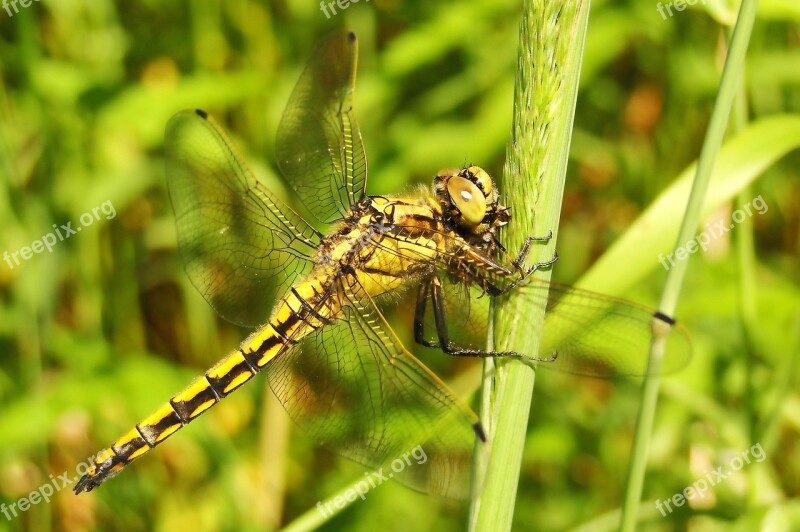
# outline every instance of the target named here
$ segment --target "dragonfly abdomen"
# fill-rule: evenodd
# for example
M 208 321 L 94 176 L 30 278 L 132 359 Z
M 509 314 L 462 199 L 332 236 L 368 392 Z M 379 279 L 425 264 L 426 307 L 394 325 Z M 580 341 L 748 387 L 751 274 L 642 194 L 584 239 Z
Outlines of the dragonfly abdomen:
M 161 406 L 107 448 L 94 457 L 88 472 L 75 485 L 75 492 L 90 491 L 107 479 L 115 475 L 135 459 L 143 455 L 216 404 L 222 399 L 249 380 L 265 366 L 284 352 L 287 347 L 295 344 L 329 322 L 338 311 L 323 276 L 310 278 L 295 285 L 277 306 L 269 322 L 245 340 L 238 349 L 228 355 Z
M 240 349 L 230 354 L 180 392 L 158 408 L 110 446 L 102 451 L 95 457 L 87 473 L 80 479 L 75 488 L 75 492 L 90 491 L 107 479 L 115 475 L 131 462 L 152 449 L 184 426 L 216 404 L 229 393 L 251 378 L 259 369 L 251 364 Z

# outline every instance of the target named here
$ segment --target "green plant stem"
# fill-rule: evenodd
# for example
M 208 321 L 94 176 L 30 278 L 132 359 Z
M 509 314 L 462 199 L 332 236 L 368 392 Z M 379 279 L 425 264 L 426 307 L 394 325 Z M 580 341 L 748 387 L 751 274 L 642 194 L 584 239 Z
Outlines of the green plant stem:
M 509 249 L 519 249 L 526 237 L 546 235 L 557 231 L 572 128 L 583 47 L 588 19 L 589 1 L 559 3 L 542 0 L 526 0 L 523 7 L 514 103 L 513 127 L 501 189 L 514 217 L 506 236 Z M 470 530 L 511 530 L 517 489 L 535 376 L 534 367 L 521 362 L 487 360 L 484 369 L 484 386 L 481 416 L 490 444 L 476 448 L 476 472 L 470 518 Z M 537 353 L 539 337 L 531 331 L 540 331 L 544 319 L 543 308 L 525 307 L 523 301 L 512 297 L 499 301 L 494 310 L 494 342 L 489 338 L 490 349 L 495 343 L 498 349 Z M 554 239 L 547 245 L 531 250 L 531 260 L 544 261 L 553 257 Z M 549 271 L 540 271 L 535 275 L 549 280 Z
M 744 68 L 746 53 L 758 6 L 758 0 L 743 0 L 740 9 L 723 70 L 718 95 L 701 151 L 695 178 L 676 244 L 676 249 L 693 238 L 699 223 L 705 196 L 717 156 L 722 142 L 733 103 L 738 91 Z M 641 404 L 637 419 L 620 529 L 624 531 L 631 531 L 635 528 L 644 481 L 649 443 L 653 425 L 659 389 L 658 375 L 664 352 L 665 330 L 654 330 L 654 339 L 650 354 L 648 376 L 644 381 L 641 394 Z M 688 261 L 678 261 L 669 271 L 659 307 L 660 311 L 673 316 Z
M 348 500 L 347 494 L 355 491 L 356 484 L 362 482 L 364 478 L 360 477 L 351 484 L 326 500 L 320 502 L 295 519 L 281 531 L 283 532 L 304 532 L 314 530 L 320 527 L 352 504 L 356 499 Z

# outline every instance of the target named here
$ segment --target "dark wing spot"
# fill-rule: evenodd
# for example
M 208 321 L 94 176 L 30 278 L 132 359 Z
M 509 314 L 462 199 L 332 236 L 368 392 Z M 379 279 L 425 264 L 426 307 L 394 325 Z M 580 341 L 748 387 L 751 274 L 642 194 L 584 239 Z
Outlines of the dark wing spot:
M 670 325 L 674 325 L 677 321 L 675 319 L 662 313 L 658 311 L 654 312 L 654 317 Z
M 479 422 L 478 422 L 473 425 L 473 428 L 476 434 L 481 441 L 485 443 L 487 441 L 485 433 L 481 423 Z

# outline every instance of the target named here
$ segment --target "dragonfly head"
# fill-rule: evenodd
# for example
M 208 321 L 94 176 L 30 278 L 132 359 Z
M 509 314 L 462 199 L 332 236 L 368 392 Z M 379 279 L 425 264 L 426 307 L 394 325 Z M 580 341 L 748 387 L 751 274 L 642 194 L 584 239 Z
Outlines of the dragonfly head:
M 434 190 L 440 202 L 447 222 L 454 224 L 456 228 L 473 236 L 491 237 L 496 229 L 508 223 L 510 216 L 507 208 L 499 204 L 499 193 L 491 176 L 484 170 L 476 165 L 458 169 L 450 168 L 439 171 L 434 180 Z

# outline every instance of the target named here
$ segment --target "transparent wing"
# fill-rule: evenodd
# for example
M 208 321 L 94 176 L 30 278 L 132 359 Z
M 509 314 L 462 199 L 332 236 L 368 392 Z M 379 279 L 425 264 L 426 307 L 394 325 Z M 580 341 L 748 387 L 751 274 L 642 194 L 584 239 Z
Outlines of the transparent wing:
M 547 283 L 532 279 L 515 289 L 513 297 L 519 297 L 522 303 L 538 307 L 545 306 L 545 318 L 539 358 L 557 357 L 551 362 L 543 363 L 538 366 L 576 374 L 603 377 L 648 375 L 648 361 L 654 326 L 665 328 L 667 333 L 664 358 L 659 374 L 673 373 L 685 367 L 691 356 L 691 348 L 687 332 L 683 326 L 650 308 L 620 299 L 555 283 Z
M 659 374 L 673 373 L 685 367 L 692 355 L 688 335 L 682 326 L 646 307 L 620 299 L 556 283 L 550 283 L 529 279 L 508 294 L 518 302 L 520 327 L 531 327 L 524 316 L 545 311 L 539 353 L 519 353 L 528 358 L 539 361 L 538 367 L 587 376 L 610 378 L 621 376 L 643 376 L 649 373 L 647 365 L 654 324 L 665 328 L 668 332 L 664 359 Z M 475 298 L 476 290 L 471 291 L 472 297 L 465 297 L 463 286 L 443 284 L 446 319 L 452 343 L 464 349 L 485 350 L 489 315 L 489 297 Z
M 291 96 L 278 128 L 276 154 L 279 167 L 308 210 L 322 222 L 329 223 L 345 215 L 352 206 L 364 197 L 367 177 L 367 163 L 360 132 L 353 109 L 353 101 L 357 54 L 356 36 L 350 31 L 339 31 L 330 35 L 320 43 L 297 83 Z
M 308 223 L 282 203 L 260 183 L 217 123 L 200 110 L 178 112 L 168 123 L 165 135 L 166 168 L 170 198 L 175 215 L 180 252 L 186 272 L 194 286 L 220 315 L 231 322 L 245 326 L 257 326 L 265 321 L 276 298 L 283 294 L 295 277 L 311 269 L 310 257 L 319 241 L 319 235 Z
M 475 434 L 473 426 L 477 419 L 471 411 L 456 399 L 441 381 L 404 349 L 372 301 L 357 284 L 344 299 L 344 316 L 301 343 L 300 347 L 274 361 L 267 368 L 270 386 L 295 421 L 321 444 L 353 460 L 375 469 L 415 489 L 452 498 L 463 498 L 468 494 L 472 448 Z

